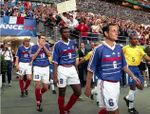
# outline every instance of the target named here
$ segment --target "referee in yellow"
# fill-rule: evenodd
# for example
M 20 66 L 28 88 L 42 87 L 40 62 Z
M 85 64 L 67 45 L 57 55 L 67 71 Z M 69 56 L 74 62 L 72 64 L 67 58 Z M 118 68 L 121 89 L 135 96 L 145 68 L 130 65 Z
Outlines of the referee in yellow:
M 125 98 L 124 96 L 124 100 L 125 100 L 128 107 L 128 112 L 131 114 L 138 114 L 138 110 L 137 112 L 134 106 L 135 97 L 135 93 L 136 87 L 139 89 L 143 90 L 144 86 L 144 78 L 141 74 L 139 69 L 138 66 L 140 63 L 142 58 L 146 60 L 150 61 L 150 57 L 148 56 L 147 55 L 139 45 L 138 47 L 138 36 L 136 31 L 132 31 L 130 35 L 129 36 L 130 40 L 129 38 L 130 44 L 124 47 L 123 48 L 123 52 L 125 57 L 130 70 L 134 73 L 134 75 L 138 77 L 140 79 L 141 83 L 141 85 L 139 86 L 136 85 L 135 81 L 131 78 L 129 76 L 128 81 L 130 88 L 128 95 Z

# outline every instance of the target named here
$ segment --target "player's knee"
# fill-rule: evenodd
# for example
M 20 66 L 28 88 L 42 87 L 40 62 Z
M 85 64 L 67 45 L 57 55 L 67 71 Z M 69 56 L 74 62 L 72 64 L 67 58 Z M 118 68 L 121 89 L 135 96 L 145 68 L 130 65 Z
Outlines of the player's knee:
M 63 88 L 59 88 L 59 96 L 65 96 L 65 89 Z
M 53 84 L 53 80 L 51 78 L 50 83 Z
M 144 88 L 144 85 L 142 83 L 141 85 L 137 85 L 137 88 L 141 90 L 145 89 Z
M 36 89 L 41 88 L 40 82 L 37 82 L 36 81 L 35 86 Z
M 81 94 L 81 90 L 77 90 L 79 91 L 74 92 L 75 95 L 79 97 Z
M 116 107 L 106 108 L 106 109 L 108 113 L 109 114 L 116 114 L 117 111 L 118 113 L 118 106 L 114 106 Z
M 74 91 L 74 95 L 78 96 L 78 98 L 81 94 L 81 88 L 76 88 Z
M 28 80 L 31 81 L 32 79 L 32 77 L 28 77 Z
M 48 89 L 48 87 L 44 87 L 44 90 L 47 91 Z
M 119 114 L 119 113 L 118 109 L 111 111 L 107 111 L 107 113 L 105 114 Z
M 136 85 L 132 84 L 134 85 L 130 85 L 130 90 L 131 90 L 135 91 L 136 89 Z
M 21 77 L 18 79 L 23 80 L 24 79 L 23 76 L 19 76 Z

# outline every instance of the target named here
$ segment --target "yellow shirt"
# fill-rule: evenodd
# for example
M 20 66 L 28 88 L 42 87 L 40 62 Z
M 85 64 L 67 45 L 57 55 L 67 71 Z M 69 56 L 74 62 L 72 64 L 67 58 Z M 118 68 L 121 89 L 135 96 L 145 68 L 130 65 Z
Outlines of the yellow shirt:
M 141 62 L 141 60 L 146 53 L 144 51 L 140 46 L 132 47 L 130 45 L 126 45 L 128 46 L 123 47 L 123 52 L 128 65 L 131 66 L 138 66 Z
M 49 62 L 52 63 L 52 56 L 51 56 L 49 57 L 48 58 Z
M 93 51 L 90 51 L 90 53 L 89 51 L 87 55 L 86 53 L 86 56 L 84 58 L 85 61 L 89 60 L 91 56 Z

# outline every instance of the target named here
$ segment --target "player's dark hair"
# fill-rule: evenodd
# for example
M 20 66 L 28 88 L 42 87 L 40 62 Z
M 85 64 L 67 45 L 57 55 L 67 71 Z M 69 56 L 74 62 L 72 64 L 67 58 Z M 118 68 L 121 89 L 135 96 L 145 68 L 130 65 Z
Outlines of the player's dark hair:
M 62 34 L 65 29 L 69 29 L 70 28 L 64 26 L 60 28 L 60 33 Z
M 128 35 L 131 41 L 133 39 L 131 38 L 138 37 L 138 35 L 136 31 L 134 30 L 129 33 L 128 34 Z
M 102 28 L 104 36 L 105 36 L 105 32 L 109 32 L 110 26 L 116 26 L 118 24 L 110 23 L 108 24 Z
M 43 36 L 45 37 L 45 34 L 40 34 L 39 36 L 38 34 L 38 39 L 42 38 L 40 37 Z
M 46 35 L 42 32 L 41 32 L 37 34 L 38 39 L 42 38 L 41 37 L 41 36 L 45 36 Z

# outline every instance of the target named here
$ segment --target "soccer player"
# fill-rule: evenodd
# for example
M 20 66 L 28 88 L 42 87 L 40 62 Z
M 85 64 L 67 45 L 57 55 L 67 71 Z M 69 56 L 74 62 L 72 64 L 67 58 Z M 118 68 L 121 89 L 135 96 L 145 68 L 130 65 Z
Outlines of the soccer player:
M 43 94 L 48 90 L 49 78 L 49 66 L 50 64 L 48 58 L 50 55 L 50 47 L 48 43 L 46 43 L 45 38 L 45 36 L 41 34 L 41 35 L 38 36 L 38 43 L 36 45 L 32 46 L 31 50 L 32 58 L 33 64 L 32 62 L 33 68 L 33 79 L 35 82 L 35 92 L 37 107 L 37 111 L 41 112 L 42 110 L 41 106 L 42 98 L 42 94 Z M 41 87 L 41 82 L 43 85 L 43 87 Z
M 32 78 L 32 67 L 30 63 L 31 61 L 31 52 L 30 39 L 26 38 L 23 41 L 23 45 L 19 46 L 18 49 L 17 53 L 16 54 L 16 59 L 15 64 L 16 68 L 18 71 L 20 76 L 19 80 L 19 84 L 21 93 L 21 97 L 24 97 L 24 93 L 26 95 L 28 95 L 28 88 L 31 82 Z M 24 74 L 25 75 L 27 75 L 27 80 L 25 82 L 26 82 L 24 87 Z
M 98 81 L 97 86 L 100 97 L 99 99 L 99 103 L 100 109 L 99 114 L 119 114 L 118 105 L 118 101 L 120 90 L 120 81 L 122 74 L 122 70 L 123 70 L 131 76 L 137 83 L 137 84 L 141 84 L 140 83 L 139 79 L 135 77 L 131 71 L 127 68 L 127 66 L 122 50 L 121 46 L 116 44 L 115 41 L 117 40 L 119 27 L 115 24 L 109 24 L 103 28 L 103 30 L 105 38 L 104 42 L 95 48 L 90 59 L 88 66 L 88 71 L 87 80 L 85 88 L 85 95 L 89 97 L 90 95 L 91 90 L 90 86 L 93 74 L 94 74 L 98 77 Z
M 148 56 L 147 55 L 141 47 L 137 45 L 138 43 L 138 36 L 136 31 L 134 31 L 129 35 L 130 39 L 130 45 L 128 45 L 124 47 L 123 48 L 123 52 L 125 56 L 126 60 L 130 70 L 134 73 L 135 76 L 139 78 L 142 84 L 139 86 L 137 86 L 134 80 L 132 80 L 129 76 L 128 80 L 130 88 L 128 95 L 125 98 L 124 96 L 124 100 L 125 100 L 128 107 L 128 110 L 130 114 L 138 114 L 138 113 L 135 108 L 134 106 L 136 87 L 139 89 L 143 90 L 144 86 L 144 79 L 138 67 L 138 66 L 140 63 L 142 58 L 146 60 L 150 61 L 150 57 Z
M 60 30 L 60 31 L 62 38 L 62 39 L 55 43 L 54 48 L 53 54 L 54 72 L 54 82 L 58 84 L 59 91 L 58 102 L 58 103 L 60 114 L 64 114 L 67 113 L 69 114 L 69 111 L 73 105 L 74 105 L 78 98 L 81 94 L 81 91 L 80 80 L 79 80 L 75 65 L 76 65 L 76 57 L 75 42 L 69 39 L 69 31 L 68 27 L 62 27 Z M 66 86 L 69 85 L 72 87 L 74 93 L 71 95 L 70 99 L 67 104 L 68 105 L 64 106 Z

